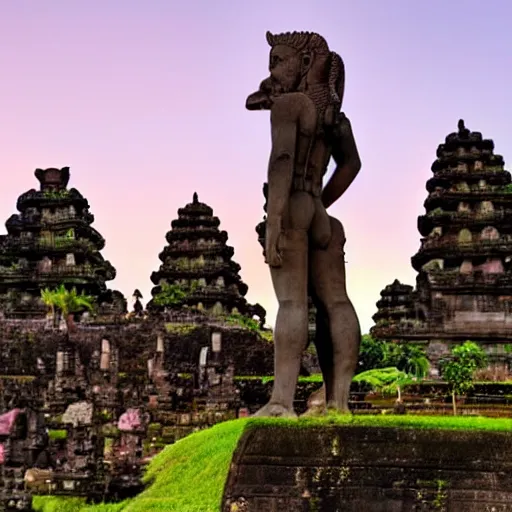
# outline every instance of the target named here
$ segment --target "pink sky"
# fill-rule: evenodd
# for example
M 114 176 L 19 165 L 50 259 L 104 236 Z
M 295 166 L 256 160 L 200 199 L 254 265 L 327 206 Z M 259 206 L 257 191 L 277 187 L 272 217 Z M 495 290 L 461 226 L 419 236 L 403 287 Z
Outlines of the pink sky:
M 349 295 L 355 304 L 364 333 L 370 328 L 381 289 L 396 278 L 414 285 L 415 274 L 409 261 L 420 245 L 415 219 L 421 214 L 436 149 L 462 116 L 469 128 L 495 140 L 497 152 L 512 160 L 512 37 L 510 31 L 512 4 L 506 0 L 432 0 L 424 3 L 407 0 L 280 0 L 240 1 L 49 0 L 41 1 L 17 0 L 0 5 L 0 113 L 1 168 L 0 219 L 3 223 L 15 210 L 17 196 L 38 184 L 32 172 L 37 168 L 71 166 L 71 184 L 89 199 L 96 227 L 108 241 L 103 253 L 117 269 L 117 278 L 110 285 L 128 295 L 138 286 L 147 300 L 151 287 L 149 276 L 159 265 L 158 257 L 178 208 L 190 201 L 194 191 L 213 208 L 235 249 L 235 259 L 242 267 L 241 275 L 249 286 L 248 300 L 265 305 L 272 324 L 276 313 L 276 301 L 254 228 L 263 216 L 261 187 L 265 179 L 269 148 L 269 113 L 245 111 L 245 99 L 266 75 L 268 54 L 265 31 L 309 30 L 319 32 L 344 59 L 347 75 L 344 110 L 351 119 L 363 162 L 362 172 L 347 193 L 329 212 L 343 221 L 348 239 L 346 250 Z

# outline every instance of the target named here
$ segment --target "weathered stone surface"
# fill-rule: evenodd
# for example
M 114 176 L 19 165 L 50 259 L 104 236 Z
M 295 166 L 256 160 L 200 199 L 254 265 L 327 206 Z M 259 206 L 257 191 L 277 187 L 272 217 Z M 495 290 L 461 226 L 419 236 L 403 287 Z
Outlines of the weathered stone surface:
M 512 279 L 510 226 L 512 222 L 512 189 L 510 172 L 505 170 L 503 156 L 494 153 L 494 143 L 477 132 L 471 132 L 460 119 L 457 132 L 449 134 L 437 150 L 437 157 L 432 166 L 433 175 L 426 183 L 428 196 L 424 204 L 426 213 L 418 217 L 418 229 L 422 235 L 420 250 L 411 258 L 412 265 L 418 273 L 414 289 L 397 281 L 385 287 L 377 304 L 378 311 L 373 317 L 375 324 L 369 332 L 377 338 L 394 340 L 461 342 L 469 339 L 481 343 L 488 352 L 490 366 L 507 368 L 511 360 L 502 345 L 512 340 Z M 435 356 L 432 361 L 434 371 L 437 360 Z
M 223 512 L 234 512 L 240 504 L 246 512 L 260 512 L 278 510 L 328 512 L 406 512 L 419 511 L 478 512 L 486 510 L 512 511 L 512 438 L 508 433 L 470 431 L 348 427 L 262 427 L 250 428 L 242 437 L 234 456 L 223 499 Z
M 70 176 L 69 167 L 60 168 L 36 169 L 35 175 L 40 183 L 40 190 L 32 189 L 19 196 L 17 203 L 18 213 L 11 216 L 6 222 L 7 235 L 0 235 L 0 311 L 5 318 L 45 318 L 48 309 L 40 295 L 44 288 L 52 289 L 62 285 L 69 289 L 73 287 L 96 298 L 100 309 L 124 315 L 126 308 L 126 301 L 120 292 L 107 290 L 105 282 L 115 278 L 116 272 L 114 267 L 100 255 L 106 241 L 92 226 L 95 217 L 89 212 L 89 203 L 77 189 L 67 187 Z
M 230 314 L 235 313 L 251 318 L 255 315 L 259 317 L 262 326 L 265 322 L 265 310 L 260 304 L 250 305 L 245 298 L 248 288 L 239 275 L 240 265 L 231 259 L 235 250 L 227 244 L 228 232 L 219 230 L 220 220 L 214 215 L 211 207 L 199 201 L 198 196 L 194 193 L 192 202 L 178 210 L 178 218 L 171 222 L 172 229 L 166 234 L 167 245 L 158 257 L 163 261 L 158 271 L 152 273 L 151 279 L 155 286 L 152 291 L 152 298 L 146 307 L 151 311 L 166 308 L 176 310 L 184 306 L 196 308 L 214 315 Z M 173 292 L 169 295 L 171 288 Z
M 92 425 L 93 408 L 93 404 L 83 401 L 81 402 L 77 402 L 69 405 L 62 417 L 62 424 L 71 424 L 75 427 L 82 425 Z
M 265 261 L 269 266 L 279 307 L 275 328 L 275 380 L 270 402 L 255 414 L 262 416 L 294 416 L 293 401 L 303 351 L 309 339 L 308 293 L 317 310 L 316 339 L 319 359 L 325 382 L 327 404 L 332 408 L 348 411 L 350 385 L 356 366 L 361 336 L 358 318 L 346 292 L 344 249 L 346 240 L 343 226 L 338 220 L 328 215 L 326 209 L 341 197 L 359 172 L 361 164 L 350 122 L 341 109 L 344 94 L 345 70 L 341 57 L 330 49 L 325 39 L 317 33 L 297 32 L 274 34 L 267 32 L 266 38 L 270 47 L 269 64 L 270 74 L 246 100 L 247 110 L 270 110 L 272 147 L 264 192 L 267 198 L 265 224 L 257 229 L 264 246 Z M 331 156 L 336 164 L 334 172 L 324 187 L 323 180 Z

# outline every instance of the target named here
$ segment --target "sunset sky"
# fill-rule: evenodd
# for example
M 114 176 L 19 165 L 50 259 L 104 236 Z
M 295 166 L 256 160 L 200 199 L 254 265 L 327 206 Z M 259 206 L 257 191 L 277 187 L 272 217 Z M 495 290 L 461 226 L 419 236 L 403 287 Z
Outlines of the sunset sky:
M 191 201 L 193 192 L 214 209 L 234 248 L 244 281 L 249 285 L 248 299 L 267 308 L 269 324 L 273 324 L 277 305 L 254 227 L 262 219 L 262 184 L 265 179 L 270 144 L 268 112 L 246 112 L 245 99 L 267 75 L 268 48 L 265 31 L 311 30 L 322 34 L 345 61 L 347 77 L 343 110 L 351 120 L 363 163 L 360 175 L 342 199 L 329 210 L 344 223 L 348 240 L 346 248 L 348 288 L 365 333 L 371 326 L 380 290 L 396 278 L 414 285 L 415 275 L 409 261 L 420 245 L 415 218 L 424 211 L 425 188 L 437 147 L 464 117 L 467 127 L 495 140 L 496 152 L 512 162 L 512 3 L 508 0 L 350 0 L 201 0 L 0 0 L 0 173 L 0 223 L 14 213 L 17 196 L 38 184 L 32 172 L 37 168 L 71 166 L 71 182 L 90 202 L 96 228 L 108 241 L 103 254 L 117 268 L 117 278 L 110 285 L 128 295 L 138 287 L 147 301 L 152 285 L 148 276 L 159 267 L 158 255 L 165 245 L 165 234 L 180 207 Z

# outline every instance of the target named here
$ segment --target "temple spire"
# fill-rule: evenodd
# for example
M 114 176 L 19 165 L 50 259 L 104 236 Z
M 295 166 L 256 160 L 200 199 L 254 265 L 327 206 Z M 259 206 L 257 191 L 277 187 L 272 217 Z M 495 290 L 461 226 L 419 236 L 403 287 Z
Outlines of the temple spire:
M 198 204 L 198 196 L 197 192 L 194 192 L 193 197 L 193 204 Z
M 217 315 L 229 315 L 236 312 L 251 318 L 253 312 L 262 319 L 265 315 L 264 309 L 248 304 L 245 298 L 248 288 L 239 275 L 240 267 L 232 258 L 235 250 L 226 244 L 228 236 L 226 232 L 219 230 L 220 220 L 214 215 L 211 207 L 204 203 L 198 201 L 197 194 L 193 193 L 193 202 L 178 210 L 178 217 L 171 222 L 171 229 L 166 235 L 167 245 L 159 256 L 162 263 L 158 271 L 152 273 L 151 280 L 156 286 L 151 292 L 152 298 L 147 307 L 151 311 L 173 308 L 186 314 L 189 309 L 180 309 L 185 306 Z M 166 285 L 179 288 L 177 295 L 170 298 L 165 289 Z

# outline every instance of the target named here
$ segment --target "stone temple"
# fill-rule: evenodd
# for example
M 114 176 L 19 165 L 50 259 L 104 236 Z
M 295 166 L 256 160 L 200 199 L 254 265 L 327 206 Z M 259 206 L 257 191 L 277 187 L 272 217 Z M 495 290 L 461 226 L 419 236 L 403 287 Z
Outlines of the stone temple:
M 172 221 L 170 230 L 166 235 L 167 245 L 159 256 L 162 263 L 159 270 L 152 273 L 151 280 L 156 286 L 152 289 L 153 300 L 147 306 L 151 309 L 166 301 L 159 301 L 154 298 L 160 296 L 167 286 L 180 287 L 182 297 L 176 300 L 176 306 L 192 307 L 218 315 L 237 313 L 249 317 L 258 316 L 263 325 L 265 318 L 265 309 L 259 305 L 250 305 L 245 298 L 248 288 L 239 275 L 241 268 L 239 264 L 232 260 L 234 248 L 226 244 L 228 237 L 227 232 L 219 230 L 220 220 L 214 215 L 211 207 L 199 201 L 198 195 L 194 193 L 192 202 L 178 210 L 178 218 Z
M 494 363 L 505 360 L 506 347 L 512 340 L 512 186 L 510 173 L 504 169 L 503 157 L 494 153 L 494 142 L 483 138 L 481 133 L 469 131 L 461 120 L 458 125 L 458 131 L 447 136 L 444 144 L 439 145 L 436 159 L 432 166 L 433 177 L 427 181 L 428 196 L 424 204 L 426 213 L 418 218 L 418 228 L 422 236 L 420 249 L 412 258 L 412 266 L 418 272 L 415 289 L 397 281 L 383 289 L 374 318 L 375 324 L 371 331 L 374 336 L 383 339 L 416 341 L 427 344 L 432 362 L 453 343 L 470 340 L 482 343 Z
M 115 278 L 115 268 L 100 255 L 106 241 L 94 228 L 88 202 L 78 190 L 68 187 L 70 172 L 68 168 L 35 170 L 41 187 L 22 194 L 17 201 L 18 212 L 6 221 L 7 234 L 0 236 L 0 510 L 31 511 L 32 494 L 86 497 L 93 500 L 121 500 L 142 490 L 141 471 L 146 461 L 165 446 L 189 433 L 235 417 L 247 415 L 268 400 L 269 388 L 262 378 L 271 375 L 273 358 L 272 332 L 264 327 L 265 313 L 263 306 L 249 304 L 245 297 L 249 287 L 240 278 L 240 266 L 233 260 L 234 250 L 213 211 L 194 194 L 192 202 L 179 210 L 166 239 L 168 244 L 160 255 L 163 264 L 151 277 L 155 287 L 146 310 L 139 300 L 143 296 L 137 288 L 132 295 L 137 299 L 132 312 L 127 312 L 127 301 L 121 293 L 107 288 L 107 283 Z M 73 289 L 86 294 L 92 310 L 87 312 L 64 293 Z M 61 321 L 63 309 L 72 307 L 73 323 Z M 43 303 L 41 292 L 47 288 L 50 292 Z
M 37 169 L 34 174 L 40 183 L 39 190 L 31 189 L 20 196 L 17 201 L 18 213 L 11 216 L 6 223 L 7 235 L 0 235 L 0 311 L 8 318 L 35 318 L 46 315 L 47 309 L 40 297 L 41 288 L 54 288 L 62 284 L 68 287 L 76 287 L 78 292 L 82 291 L 97 298 L 99 303 L 111 298 L 112 292 L 107 292 L 106 282 L 115 278 L 116 272 L 113 266 L 103 258 L 100 251 L 105 247 L 105 240 L 97 230 L 92 227 L 94 216 L 90 213 L 87 199 L 75 188 L 67 189 L 70 173 L 68 167 L 60 169 Z

